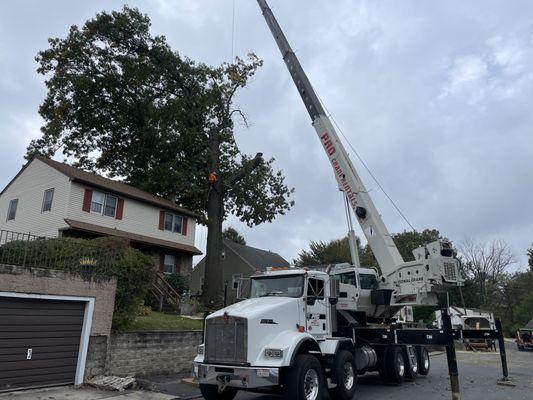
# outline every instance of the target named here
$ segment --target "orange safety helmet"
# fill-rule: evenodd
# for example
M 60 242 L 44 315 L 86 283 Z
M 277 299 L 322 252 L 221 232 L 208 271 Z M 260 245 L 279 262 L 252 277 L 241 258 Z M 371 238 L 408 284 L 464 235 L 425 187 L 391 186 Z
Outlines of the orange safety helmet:
M 217 174 L 215 172 L 211 172 L 210 174 L 209 172 L 208 180 L 211 185 L 215 185 L 218 180 Z

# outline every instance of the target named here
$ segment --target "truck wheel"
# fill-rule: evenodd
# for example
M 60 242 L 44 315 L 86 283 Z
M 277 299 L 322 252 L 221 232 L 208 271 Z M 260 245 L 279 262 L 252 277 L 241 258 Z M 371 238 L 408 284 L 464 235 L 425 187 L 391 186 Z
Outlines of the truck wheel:
M 342 349 L 335 357 L 332 371 L 334 375 L 336 383 L 336 387 L 332 391 L 331 399 L 348 400 L 352 400 L 356 392 L 357 376 L 357 371 L 354 356 L 351 352 Z
M 222 393 L 218 393 L 218 385 L 200 384 L 200 389 L 201 393 L 205 400 L 233 400 L 237 393 L 237 390 L 234 388 L 226 388 Z
M 294 366 L 289 369 L 286 382 L 285 394 L 286 400 L 319 400 L 323 399 L 324 383 L 323 369 L 317 358 L 311 355 L 303 354 L 305 355 L 297 355 Z
M 408 364 L 405 358 L 403 350 L 401 347 L 391 346 L 386 353 L 385 362 L 386 360 L 385 368 L 387 381 L 391 383 L 400 384 L 404 381 Z
M 418 354 L 417 350 L 414 348 L 411 350 L 414 351 L 414 362 L 410 367 L 410 362 L 413 362 L 412 358 L 410 361 L 411 356 L 409 354 L 409 349 L 405 348 L 407 349 L 404 349 L 404 354 L 406 362 L 406 367 L 405 365 L 406 370 L 405 377 L 410 380 L 415 380 L 418 375 L 419 365 Z
M 418 374 L 423 375 L 425 376 L 429 374 L 430 368 L 430 358 L 429 353 L 426 347 L 421 346 L 416 348 L 418 364 Z

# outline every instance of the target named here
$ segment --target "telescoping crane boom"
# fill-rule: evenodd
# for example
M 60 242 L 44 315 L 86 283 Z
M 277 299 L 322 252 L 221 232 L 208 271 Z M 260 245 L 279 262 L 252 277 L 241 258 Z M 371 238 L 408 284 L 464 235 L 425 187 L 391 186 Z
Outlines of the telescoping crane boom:
M 457 261 L 453 256 L 451 245 L 446 241 L 438 241 L 413 250 L 417 262 L 404 262 L 369 194 L 350 159 L 333 125 L 275 17 L 265 0 L 257 0 L 267 24 L 271 31 L 293 80 L 312 120 L 312 124 L 329 159 L 339 186 L 354 212 L 365 236 L 381 269 L 381 288 L 388 288 L 393 291 L 392 304 L 436 304 L 437 299 L 435 293 L 442 290 L 443 286 L 461 284 Z

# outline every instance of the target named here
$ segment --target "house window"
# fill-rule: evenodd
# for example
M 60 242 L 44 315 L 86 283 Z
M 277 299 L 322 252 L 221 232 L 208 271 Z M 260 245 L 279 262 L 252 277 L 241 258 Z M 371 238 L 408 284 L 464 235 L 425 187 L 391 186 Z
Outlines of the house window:
M 168 254 L 164 256 L 163 268 L 163 272 L 166 274 L 172 274 L 176 273 L 176 256 Z
M 16 214 L 18 203 L 18 199 L 14 199 L 10 201 L 8 210 L 7 221 L 14 220 L 16 216 Z
M 118 201 L 117 197 L 107 194 L 101 192 L 93 191 L 92 195 L 91 204 L 91 212 L 100 214 L 114 218 L 116 214 L 117 202 Z
M 54 192 L 54 188 L 52 188 L 44 191 L 42 206 L 42 208 L 41 212 L 44 212 L 51 211 L 52 204 Z
M 164 230 L 165 230 L 178 233 L 183 234 L 183 227 L 184 225 L 182 216 L 169 213 L 165 213 L 164 226 Z
M 232 275 L 232 286 L 234 290 L 238 290 L 238 289 L 240 285 L 241 280 L 243 276 L 242 274 L 236 274 Z

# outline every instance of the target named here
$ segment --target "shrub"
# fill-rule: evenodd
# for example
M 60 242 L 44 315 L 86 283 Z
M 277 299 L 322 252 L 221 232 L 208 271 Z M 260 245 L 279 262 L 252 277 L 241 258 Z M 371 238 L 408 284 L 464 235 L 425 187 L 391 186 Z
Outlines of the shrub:
M 189 277 L 184 276 L 177 274 L 170 274 L 165 276 L 165 280 L 176 290 L 178 294 L 182 295 L 184 293 L 189 291 L 190 283 Z
M 78 275 L 87 280 L 102 281 L 114 276 L 117 280 L 117 285 L 113 323 L 113 328 L 117 330 L 123 329 L 134 320 L 148 290 L 153 274 L 153 262 L 150 257 L 130 247 L 128 243 L 122 239 L 110 237 L 105 237 L 91 240 L 68 238 L 41 239 L 30 241 L 15 241 L 7 243 L 0 247 L 0 262 L 9 264 L 48 269 L 61 270 Z

